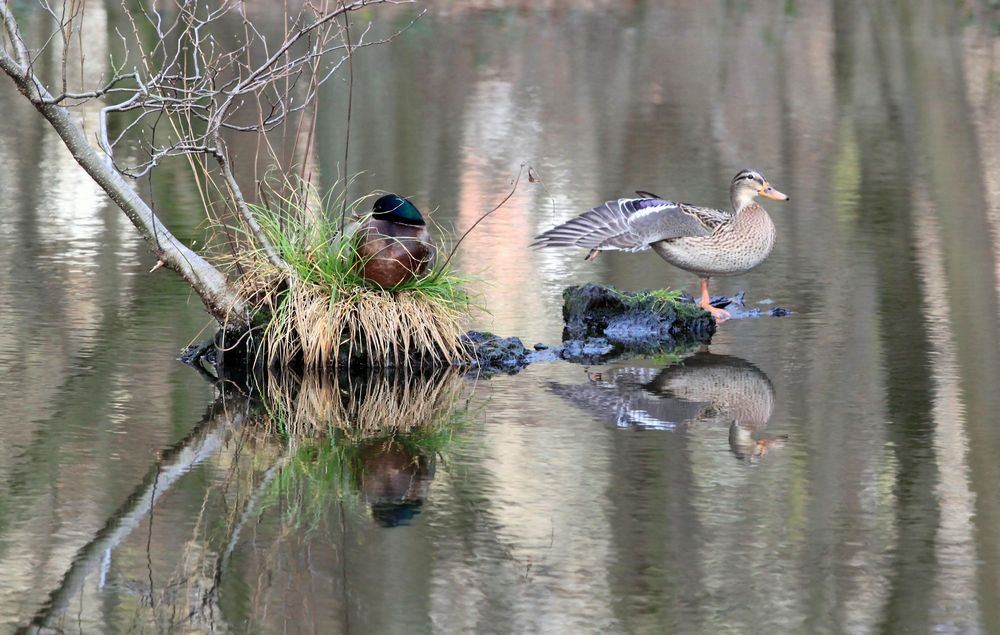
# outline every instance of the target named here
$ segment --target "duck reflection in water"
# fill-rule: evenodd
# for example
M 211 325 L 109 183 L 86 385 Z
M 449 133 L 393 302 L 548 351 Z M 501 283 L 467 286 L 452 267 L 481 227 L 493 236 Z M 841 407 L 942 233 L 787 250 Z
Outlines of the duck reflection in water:
M 731 451 L 738 459 L 749 461 L 764 456 L 768 450 L 782 444 L 781 439 L 765 438 L 761 435 L 773 412 L 775 395 L 773 386 L 767 375 L 753 364 L 736 356 L 718 355 L 703 351 L 684 359 L 681 364 L 672 364 L 663 368 L 620 367 L 600 372 L 588 372 L 588 383 L 580 385 L 550 383 L 550 390 L 577 405 L 610 420 L 619 428 L 669 430 L 708 423 L 724 423 L 729 425 L 729 443 Z
M 361 495 L 370 508 L 373 519 L 385 528 L 408 524 L 419 513 L 428 495 L 435 471 L 435 454 L 423 454 L 417 449 L 393 440 L 388 440 L 361 447 L 355 477 Z
M 270 411 L 280 413 L 285 429 L 300 447 L 314 448 L 293 464 L 303 474 L 302 483 L 307 484 L 332 479 L 330 490 L 350 493 L 368 506 L 375 522 L 386 527 L 406 525 L 421 511 L 435 476 L 436 457 L 449 443 L 456 414 L 455 403 L 465 387 L 463 376 L 452 368 L 430 373 L 397 371 L 346 372 L 285 378 L 270 394 Z

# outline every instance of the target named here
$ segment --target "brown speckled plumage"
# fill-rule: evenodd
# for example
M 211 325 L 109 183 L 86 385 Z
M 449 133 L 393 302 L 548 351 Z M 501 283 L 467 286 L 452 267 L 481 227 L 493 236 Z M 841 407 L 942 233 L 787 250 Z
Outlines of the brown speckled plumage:
M 745 272 L 755 267 L 765 260 L 772 250 L 775 240 L 775 227 L 766 211 L 756 203 L 751 203 L 739 212 L 730 215 L 726 221 L 717 225 L 709 236 L 682 237 L 654 242 L 650 245 L 663 259 L 679 268 L 695 273 L 701 277 L 732 275 Z
M 703 413 L 703 417 L 735 422 L 747 428 L 755 430 L 764 427 L 771 417 L 774 407 L 775 395 L 773 386 L 767 375 L 753 364 L 738 357 L 701 352 L 685 359 L 682 364 L 666 368 L 651 385 L 656 392 L 689 401 L 711 404 L 710 412 Z
M 707 282 L 710 277 L 743 273 L 762 263 L 771 252 L 775 241 L 775 228 L 768 214 L 754 199 L 758 195 L 779 200 L 787 200 L 787 196 L 773 189 L 759 172 L 747 169 L 737 174 L 732 181 L 730 190 L 733 212 L 670 201 L 644 193 L 644 197 L 607 202 L 537 236 L 532 246 L 539 247 L 575 246 L 589 249 L 588 261 L 607 249 L 634 252 L 653 248 L 663 259 L 677 267 L 696 274 L 702 279 L 702 306 L 720 320 L 729 317 L 727 313 L 708 304 Z

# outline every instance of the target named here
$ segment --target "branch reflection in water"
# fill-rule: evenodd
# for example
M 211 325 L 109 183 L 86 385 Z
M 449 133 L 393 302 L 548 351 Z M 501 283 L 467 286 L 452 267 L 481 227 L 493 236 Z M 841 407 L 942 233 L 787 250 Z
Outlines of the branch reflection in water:
M 763 457 L 769 449 L 782 446 L 782 439 L 765 438 L 762 434 L 773 412 L 775 397 L 773 385 L 767 375 L 752 363 L 736 356 L 712 354 L 706 350 L 659 368 L 635 366 L 617 367 L 604 371 L 587 373 L 587 382 L 582 384 L 548 383 L 551 391 L 580 407 L 605 418 L 620 428 L 671 430 L 698 425 L 715 424 L 729 425 L 729 449 L 739 459 L 749 461 Z
M 23 631 L 118 623 L 131 627 L 146 625 L 161 630 L 218 628 L 222 624 L 272 632 L 283 624 L 313 622 L 317 611 L 329 611 L 347 621 L 356 609 L 348 600 L 354 554 L 363 553 L 376 526 L 393 527 L 411 523 L 429 495 L 439 454 L 447 451 L 468 407 L 461 397 L 470 395 L 474 385 L 455 370 L 445 369 L 426 375 L 396 372 L 276 378 L 266 382 L 262 398 L 250 397 L 229 383 L 193 434 L 169 451 L 98 537 L 81 551 L 45 607 Z M 110 616 L 101 599 L 106 595 L 119 598 Z M 201 504 L 177 503 L 193 494 L 201 497 Z M 212 439 L 210 457 L 206 453 L 206 438 Z

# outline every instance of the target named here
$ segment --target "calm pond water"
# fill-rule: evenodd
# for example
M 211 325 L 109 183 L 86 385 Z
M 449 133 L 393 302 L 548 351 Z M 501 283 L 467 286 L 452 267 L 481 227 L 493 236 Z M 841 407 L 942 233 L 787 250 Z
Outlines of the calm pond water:
M 732 633 L 1000 632 L 1000 41 L 988 2 L 542 2 L 442 2 L 391 44 L 358 55 L 349 172 L 361 171 L 357 193 L 378 187 L 407 194 L 443 228 L 463 230 L 504 196 L 522 163 L 533 167 L 541 183 L 521 182 L 510 203 L 473 232 L 456 258 L 487 310 L 474 325 L 534 341 L 559 341 L 561 288 L 595 280 L 629 288 L 694 288 L 696 280 L 650 254 L 605 256 L 585 264 L 580 253 L 530 251 L 531 236 L 599 202 L 642 188 L 683 200 L 723 206 L 731 176 L 746 165 L 758 168 L 792 201 L 769 204 L 779 239 L 770 260 L 748 275 L 717 281 L 713 290 L 792 308 L 793 317 L 735 320 L 722 326 L 709 349 L 686 358 L 632 359 L 589 368 L 565 363 L 538 364 L 519 374 L 472 381 L 453 374 L 308 379 L 265 407 L 216 389 L 174 358 L 210 324 L 196 299 L 170 272 L 147 273 L 154 260 L 123 217 L 73 163 L 44 122 L 0 81 L 0 323 L 0 631 L 331 633 L 495 632 Z M 166 168 L 150 184 L 162 213 L 185 240 L 200 238 L 201 211 L 183 167 Z M 314 169 L 326 186 L 334 184 L 343 149 L 344 86 L 336 81 L 329 88 L 315 140 Z M 123 19 L 117 2 L 88 4 L 87 59 L 106 59 Z M 414 11 L 371 12 L 383 34 L 407 25 Z M 283 436 L 264 423 L 279 420 L 295 434 Z

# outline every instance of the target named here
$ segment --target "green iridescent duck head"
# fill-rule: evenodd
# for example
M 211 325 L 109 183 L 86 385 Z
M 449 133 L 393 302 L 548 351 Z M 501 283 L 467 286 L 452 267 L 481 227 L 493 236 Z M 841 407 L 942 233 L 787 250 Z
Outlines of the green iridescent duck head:
M 418 209 L 409 200 L 395 194 L 387 194 L 376 200 L 373 207 L 373 218 L 380 220 L 389 221 L 408 225 L 421 226 L 425 225 L 425 221 Z

